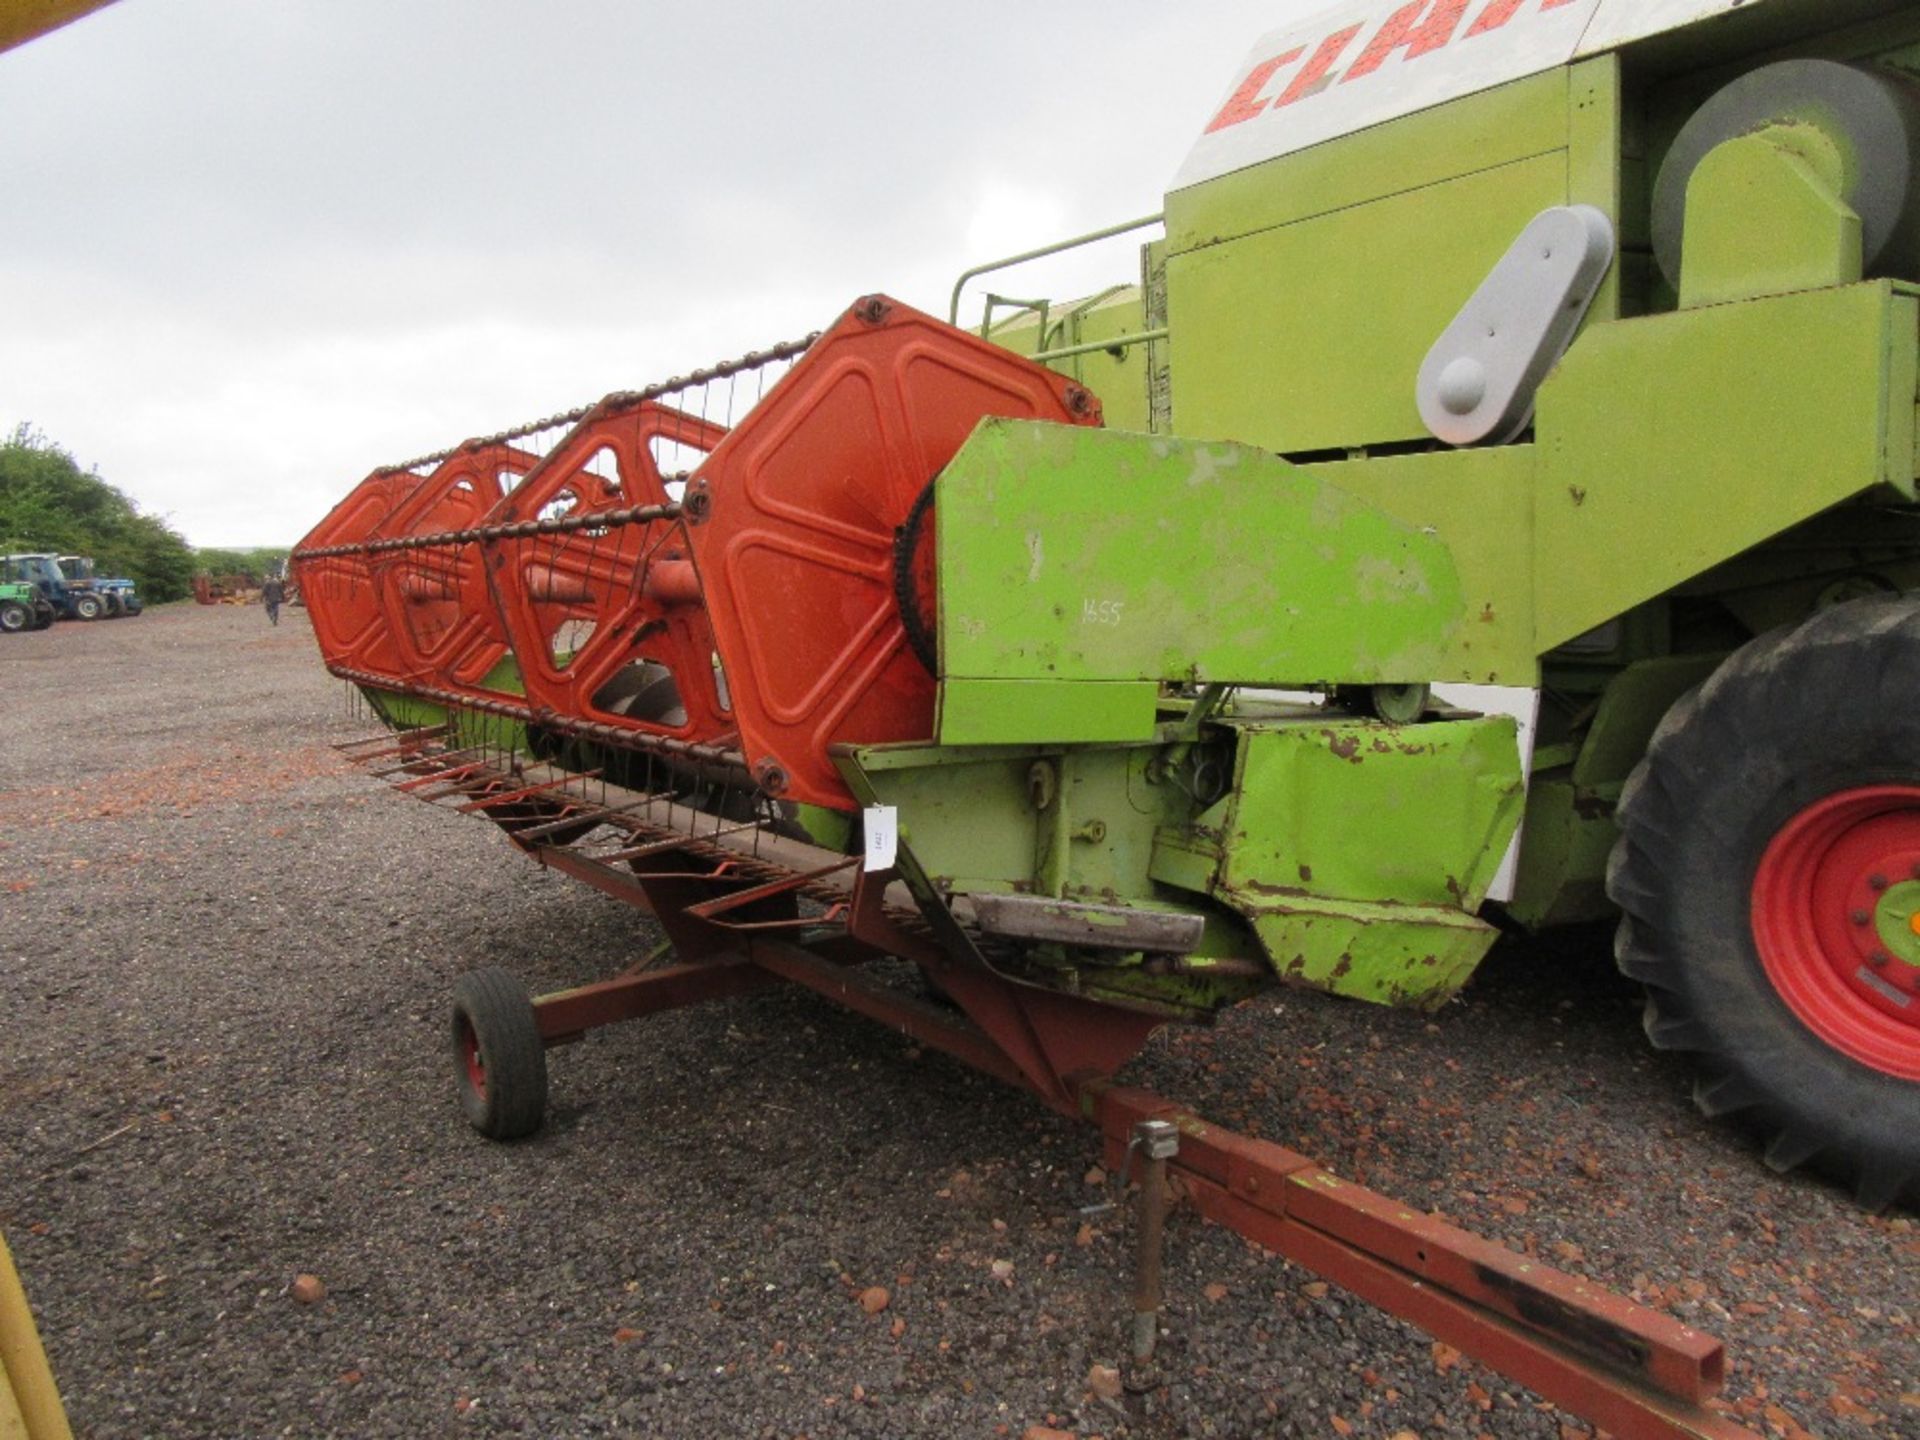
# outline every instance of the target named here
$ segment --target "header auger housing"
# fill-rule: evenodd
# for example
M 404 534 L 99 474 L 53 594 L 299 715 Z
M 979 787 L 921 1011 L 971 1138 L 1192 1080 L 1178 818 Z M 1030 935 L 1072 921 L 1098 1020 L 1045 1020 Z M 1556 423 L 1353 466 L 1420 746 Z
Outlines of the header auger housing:
M 1883 1206 L 1920 1186 L 1920 454 L 1920 225 L 1915 225 L 1920 5 L 1786 0 L 1385 0 L 1348 6 L 1257 44 L 1176 178 L 1138 284 L 1065 306 L 991 299 L 980 336 L 869 296 L 819 336 L 371 475 L 294 554 L 325 657 L 400 734 L 360 752 L 409 792 L 490 816 L 534 857 L 656 914 L 678 962 L 534 1001 L 495 971 L 461 988 L 453 1032 L 469 1117 L 503 1139 L 539 1124 L 547 1047 L 606 1023 L 783 980 L 812 986 L 1100 1124 L 1114 1145 L 1159 1104 L 1107 1081 L 1163 1021 L 1200 1020 L 1279 981 L 1390 1004 L 1438 1006 L 1465 984 L 1495 934 L 1487 910 L 1529 927 L 1620 915 L 1620 965 L 1648 987 L 1650 1038 L 1701 1057 L 1701 1105 L 1751 1122 L 1776 1166 L 1819 1163 Z M 1699 1410 L 1718 1352 L 1675 1388 L 1666 1340 L 1591 1349 L 1590 1315 L 1522 1304 L 1526 1335 L 1470 1329 L 1470 1346 L 1621 1434 L 1731 1434 Z M 1207 1212 L 1317 1264 L 1290 1158 L 1186 1120 Z M 1451 1335 L 1418 1297 L 1442 1285 L 1482 1322 L 1496 1300 L 1414 1248 L 1359 1288 Z M 883 955 L 911 960 L 967 1019 L 897 992 L 859 969 Z M 1243 1201 L 1264 1176 L 1285 1220 Z

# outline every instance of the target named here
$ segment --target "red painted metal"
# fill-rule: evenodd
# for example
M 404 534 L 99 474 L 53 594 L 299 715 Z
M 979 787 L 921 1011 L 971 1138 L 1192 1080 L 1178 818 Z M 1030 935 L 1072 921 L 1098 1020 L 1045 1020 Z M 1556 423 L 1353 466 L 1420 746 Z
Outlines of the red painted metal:
M 535 1003 L 535 1015 L 541 1038 L 550 1046 L 579 1038 L 592 1029 L 698 1003 L 750 993 L 778 983 L 777 976 L 747 960 L 676 966 L 619 977 L 610 981 L 541 996 Z
M 294 561 L 329 668 L 370 690 L 458 705 L 509 706 L 534 729 L 608 744 L 633 735 L 702 746 L 739 745 L 762 788 L 786 799 L 849 809 L 853 801 L 829 756 L 833 744 L 925 739 L 933 732 L 934 680 L 909 648 L 893 585 L 895 533 L 919 496 L 985 417 L 1013 417 L 1098 425 L 1099 403 L 1068 378 L 878 295 L 856 303 L 824 337 L 777 353 L 802 356 L 731 432 L 659 401 L 674 385 L 620 395 L 546 423 L 571 427 L 544 460 L 516 442 L 531 426 L 371 475 L 297 547 Z M 658 452 L 665 446 L 677 461 L 704 459 L 686 485 L 684 518 Z M 606 513 L 608 524 L 554 528 Z
M 1798 1019 L 1825 1042 L 1863 1065 L 1906 1081 L 1920 1081 L 1920 968 L 1889 954 L 1875 923 L 1881 898 L 1890 886 L 1920 878 L 1920 786 L 1876 785 L 1843 790 L 1806 807 L 1788 821 L 1765 850 L 1752 885 L 1751 919 L 1756 948 L 1772 986 Z
M 477 1097 L 484 1099 L 486 1092 L 485 1068 L 476 1034 L 471 1025 L 463 1022 L 460 1033 L 460 1049 L 466 1081 Z
M 1443 1289 L 1466 1297 L 1511 1319 L 1553 1330 L 1571 1347 L 1621 1371 L 1641 1377 L 1662 1393 L 1699 1405 L 1721 1391 L 1725 1380 L 1725 1353 L 1719 1340 L 1438 1220 L 1317 1169 L 1296 1174 L 1287 1212 L 1298 1220 Z
M 1164 1022 L 1161 1018 L 1013 982 L 979 967 L 949 963 L 935 972 L 942 987 L 1019 1068 L 1028 1087 L 1054 1108 L 1071 1113 L 1075 1106 L 1078 1085 L 1110 1075 L 1136 1055 Z
M 655 912 L 646 887 L 635 877 L 571 852 L 562 847 L 544 847 L 535 851 L 535 857 L 543 864 L 567 873 L 602 892 L 651 914 Z
M 550 796 L 550 792 L 560 790 L 573 783 L 598 777 L 601 771 L 570 772 L 566 776 L 491 794 L 485 798 L 458 806 L 460 813 L 470 813 L 519 802 L 531 796 L 544 796 L 565 801 L 564 796 Z
M 384 552 L 372 557 L 369 569 L 385 618 L 402 678 L 425 678 L 454 691 L 482 695 L 502 693 L 484 682 L 508 652 L 507 637 L 489 593 L 478 547 L 462 545 Z M 465 449 L 435 467 L 366 538 L 374 542 L 455 531 L 480 525 L 518 481 L 539 463 L 538 456 L 510 444 Z
M 710 740 L 731 732 L 732 721 L 716 680 L 716 650 L 680 525 L 665 521 L 556 535 L 501 535 L 482 544 L 494 599 L 510 637 L 529 704 L 566 716 L 690 740 Z M 633 506 L 674 504 L 683 481 L 668 479 L 659 456 L 697 461 L 724 439 L 726 428 L 653 401 L 632 405 L 614 396 L 581 419 L 558 446 L 486 519 L 490 528 L 564 514 L 586 515 Z M 622 671 L 645 660 L 671 674 L 680 714 L 630 714 L 632 696 L 619 695 Z
M 1726 1374 L 1724 1351 L 1715 1338 L 1335 1176 L 1301 1154 L 1215 1127 L 1151 1092 L 1117 1086 L 1107 1077 L 1142 1045 L 1154 1022 L 1065 996 L 1014 983 L 978 962 L 958 961 L 898 905 L 892 874 L 851 870 L 844 857 L 808 870 L 793 862 L 811 851 L 734 824 L 701 835 L 673 833 L 642 817 L 656 806 L 691 815 L 662 797 L 631 797 L 608 786 L 614 800 L 595 819 L 640 841 L 594 857 L 561 843 L 528 845 L 533 856 L 660 918 L 684 963 L 540 998 L 534 1003 L 540 1033 L 549 1046 L 570 1042 L 595 1027 L 788 981 L 813 990 L 1099 1127 L 1110 1167 L 1122 1168 L 1136 1124 L 1168 1119 L 1181 1135 L 1170 1169 L 1199 1213 L 1327 1277 L 1540 1393 L 1569 1412 L 1624 1437 L 1755 1440 L 1751 1433 L 1707 1407 Z M 921 964 L 972 1017 L 966 1020 L 862 971 L 860 962 L 886 955 Z M 522 791 L 526 808 L 512 823 L 550 815 L 556 803 L 543 766 L 518 766 L 481 777 L 494 791 Z M 821 916 L 797 927 L 803 896 L 845 920 L 829 935 Z M 467 1082 L 483 1086 L 476 1053 L 467 1051 Z
M 749 763 L 765 788 L 786 798 L 845 809 L 854 803 L 828 754 L 832 744 L 928 739 L 933 733 L 934 681 L 911 652 L 893 592 L 893 542 L 914 501 L 986 416 L 1098 424 L 1098 403 L 1066 378 L 891 300 L 877 296 L 857 302 L 734 430 L 698 471 L 688 491 L 688 530 Z
M 477 774 L 490 768 L 486 759 L 475 759 L 461 764 L 425 772 L 402 771 L 409 777 L 396 783 L 395 788 L 407 793 L 440 783 Z
M 1144 1119 L 1170 1120 L 1180 1130 L 1180 1152 L 1171 1166 L 1199 1213 L 1323 1275 L 1618 1436 L 1752 1440 L 1751 1432 L 1705 1407 L 1724 1379 L 1725 1359 L 1720 1342 L 1664 1316 L 1338 1178 L 1297 1152 L 1215 1127 L 1150 1092 L 1091 1083 L 1082 1089 L 1082 1112 L 1102 1130 L 1109 1166 L 1124 1166 L 1134 1126 Z
M 372 557 L 364 554 L 336 554 L 312 559 L 295 558 L 294 563 L 319 648 L 328 667 L 360 669 L 379 676 L 394 676 L 401 671 L 384 608 L 373 581 Z M 319 549 L 366 542 L 405 497 L 422 483 L 422 477 L 410 472 L 380 470 L 363 479 L 301 542 L 301 549 Z
M 397 735 L 384 731 L 370 741 L 349 742 L 331 747 L 358 763 L 400 755 L 423 757 L 430 742 L 442 740 L 452 733 L 452 725 L 442 725 L 416 728 Z M 434 750 L 435 756 L 444 756 L 444 751 Z M 370 743 L 380 745 L 377 749 L 368 748 Z M 378 776 L 388 772 L 373 772 Z
M 823 960 L 796 947 L 759 940 L 752 944 L 753 962 L 774 975 L 801 985 L 1010 1085 L 1030 1089 L 1025 1073 L 990 1036 L 956 1016 L 864 974 L 856 968 Z

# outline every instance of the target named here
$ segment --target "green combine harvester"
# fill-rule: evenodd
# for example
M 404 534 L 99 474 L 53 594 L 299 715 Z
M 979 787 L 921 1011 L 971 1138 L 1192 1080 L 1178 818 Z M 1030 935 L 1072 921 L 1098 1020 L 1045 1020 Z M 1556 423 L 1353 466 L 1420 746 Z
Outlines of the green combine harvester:
M 503 1138 L 540 1123 L 547 1043 L 773 975 L 847 998 L 857 957 L 911 958 L 971 1017 L 966 1040 L 875 995 L 854 1003 L 1072 1110 L 1165 1020 L 1203 1020 L 1279 981 L 1393 1006 L 1439 1007 L 1468 981 L 1499 931 L 1618 918 L 1620 967 L 1646 988 L 1650 1040 L 1697 1057 L 1699 1105 L 1757 1129 L 1772 1166 L 1820 1165 L 1876 1207 L 1920 1195 L 1920 6 L 1872 0 L 1370 0 L 1262 38 L 1223 92 L 1155 218 L 969 272 L 958 287 L 1020 261 L 1153 224 L 1138 280 L 1075 303 L 993 297 L 973 334 L 870 296 L 822 335 L 555 418 L 372 473 L 293 556 L 325 659 L 410 738 L 376 752 L 409 790 L 491 816 L 538 858 L 657 913 L 685 967 L 533 1001 L 497 971 L 462 989 L 454 1031 L 469 1116 Z M 756 372 L 766 394 L 740 418 L 701 392 Z M 670 436 L 691 473 L 653 465 Z
M 1590 3 L 1353 5 L 1266 38 L 1255 48 L 1175 181 L 1142 281 L 1067 305 L 989 299 L 988 334 L 1074 375 L 1102 397 L 1109 427 L 1240 442 L 1183 456 L 1159 439 L 1096 455 L 1113 437 L 987 434 L 942 478 L 943 614 L 985 622 L 958 641 L 981 674 L 1070 681 L 1088 701 L 1149 679 L 1215 683 L 1337 678 L 1332 704 L 1408 721 L 1427 682 L 1519 715 L 1527 749 L 1517 773 L 1484 721 L 1442 717 L 1362 741 L 1340 773 L 1296 726 L 1263 732 L 1243 699 L 1213 712 L 1237 737 L 1218 765 L 1223 800 L 1194 838 L 1154 832 L 1151 879 L 1220 897 L 1252 923 L 1280 969 L 1342 995 L 1433 1004 L 1465 982 L 1491 935 L 1462 917 L 1484 900 L 1528 929 L 1620 916 L 1619 965 L 1646 986 L 1649 1039 L 1698 1058 L 1700 1107 L 1757 1126 L 1776 1169 L 1819 1159 L 1877 1205 L 1920 1193 L 1920 559 L 1915 412 L 1920 282 L 1920 7 L 1888 3 Z M 1087 535 L 1036 605 L 1012 534 Z M 1399 535 L 1368 534 L 1341 513 L 1351 500 Z M 1521 840 L 1496 889 L 1495 865 L 1517 814 Z

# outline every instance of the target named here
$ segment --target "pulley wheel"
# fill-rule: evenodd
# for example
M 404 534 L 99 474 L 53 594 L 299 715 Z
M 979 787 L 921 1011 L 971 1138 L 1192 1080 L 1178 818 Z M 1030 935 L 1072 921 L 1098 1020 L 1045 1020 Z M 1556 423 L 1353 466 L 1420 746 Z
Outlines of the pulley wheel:
M 1914 278 L 1920 275 L 1920 84 L 1890 72 L 1827 60 L 1797 59 L 1760 67 L 1719 90 L 1683 127 L 1659 172 L 1653 198 L 1653 238 L 1656 257 L 1669 283 L 1679 287 L 1687 190 L 1697 166 L 1716 146 L 1773 124 L 1797 121 L 1815 125 L 1841 146 L 1846 162 L 1846 202 L 1862 220 L 1865 273 L 1870 277 Z

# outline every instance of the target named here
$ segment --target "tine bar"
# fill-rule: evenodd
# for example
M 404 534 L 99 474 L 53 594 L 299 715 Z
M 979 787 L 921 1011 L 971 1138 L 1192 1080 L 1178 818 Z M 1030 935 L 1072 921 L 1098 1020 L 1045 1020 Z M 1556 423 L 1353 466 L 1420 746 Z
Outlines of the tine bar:
M 459 813 L 470 813 L 488 809 L 540 794 L 561 790 L 574 781 L 592 779 L 601 775 L 601 769 L 574 773 L 562 778 L 523 787 L 455 807 Z
M 727 912 L 763 900 L 802 889 L 813 883 L 843 871 L 862 861 L 862 856 L 852 856 L 841 862 L 808 872 L 790 874 L 748 889 L 688 906 L 685 913 L 710 921 Z
M 439 771 L 429 773 L 394 785 L 395 789 L 404 793 L 410 793 L 441 781 L 468 776 L 488 768 L 485 761 L 473 761 Z
M 728 931 L 740 933 L 752 933 L 790 931 L 800 932 L 813 931 L 845 933 L 848 929 L 847 906 L 839 903 L 818 916 L 799 916 L 758 921 L 730 920 L 707 915 L 708 922 Z M 726 897 L 731 904 L 738 897 Z
M 585 856 L 585 858 L 601 863 L 623 862 L 686 847 L 695 840 L 708 841 L 758 828 L 758 822 L 746 822 L 696 836 L 676 833 L 672 837 L 645 843 L 603 854 Z
M 334 743 L 330 747 L 346 756 L 360 747 L 398 740 L 402 743 L 391 749 L 351 757 L 358 763 L 385 755 L 402 753 L 412 745 L 449 734 L 454 729 L 450 723 L 400 732 L 385 732 L 358 740 Z
M 581 814 L 510 831 L 516 841 L 532 840 L 592 820 L 601 823 L 609 823 L 615 818 L 636 811 L 650 808 L 656 800 L 671 798 L 663 792 L 657 795 L 649 795 L 639 801 L 621 806 L 602 808 L 590 814 Z
M 459 795 L 484 795 L 493 787 L 506 783 L 506 778 L 496 773 L 477 773 L 454 780 L 436 789 L 417 792 L 415 797 L 429 804 Z M 483 772 L 486 767 L 474 767 Z
M 470 746 L 455 750 L 444 750 L 418 754 L 401 764 L 367 772 L 376 779 L 409 772 L 416 766 L 427 761 L 442 763 L 483 752 L 486 746 Z

